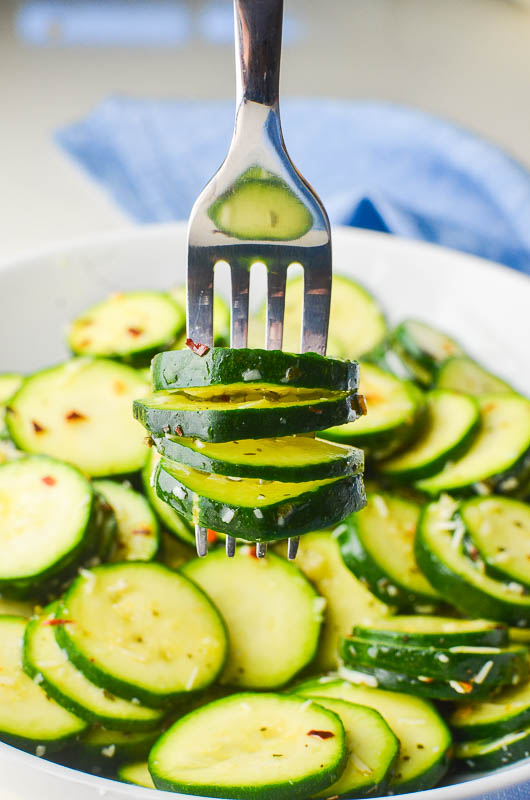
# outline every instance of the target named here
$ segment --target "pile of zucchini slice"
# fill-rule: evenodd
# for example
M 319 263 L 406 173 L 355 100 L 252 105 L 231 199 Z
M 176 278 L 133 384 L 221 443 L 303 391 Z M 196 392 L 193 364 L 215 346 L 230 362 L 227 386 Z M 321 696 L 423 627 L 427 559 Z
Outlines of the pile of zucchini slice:
M 116 294 L 80 315 L 67 334 L 73 358 L 27 377 L 12 373 L 0 376 L 0 699 L 0 739 L 42 757 L 130 783 L 200 796 L 286 800 L 394 795 L 434 787 L 453 769 L 485 771 L 530 757 L 530 682 L 527 675 L 530 631 L 530 402 L 474 361 L 455 340 L 419 320 L 406 320 L 391 331 L 374 299 L 352 281 L 335 276 L 328 352 L 336 358 L 252 350 L 227 351 L 229 313 L 225 302 L 215 297 L 215 348 L 185 347 L 183 289 Z M 303 283 L 297 278 L 287 286 L 285 350 L 297 350 Z M 195 558 L 193 524 L 209 528 L 209 558 Z M 243 539 L 233 560 L 224 557 L 223 533 Z M 296 562 L 288 562 L 285 538 L 303 533 Z M 256 330 L 265 321 L 262 308 L 251 325 L 252 346 L 264 345 Z M 267 559 L 256 559 L 256 541 L 271 542 Z M 362 474 L 365 465 L 368 491 L 365 505 Z

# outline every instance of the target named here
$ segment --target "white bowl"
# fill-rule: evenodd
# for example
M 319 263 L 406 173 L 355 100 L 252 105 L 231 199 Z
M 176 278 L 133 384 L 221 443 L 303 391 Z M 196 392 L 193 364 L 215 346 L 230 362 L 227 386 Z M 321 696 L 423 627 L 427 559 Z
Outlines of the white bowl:
M 432 322 L 461 340 L 469 353 L 525 393 L 530 394 L 530 374 L 527 355 L 530 338 L 530 279 L 506 268 L 445 249 L 375 233 L 337 227 L 334 233 L 334 269 L 362 281 L 379 299 L 392 322 L 411 314 Z M 186 257 L 184 224 L 140 228 L 52 248 L 0 265 L 0 371 L 30 371 L 59 361 L 68 355 L 63 336 L 67 323 L 81 311 L 110 292 L 126 289 L 161 288 L 184 281 Z M 54 764 L 0 743 L 0 800 L 92 800 L 106 795 L 107 800 L 154 800 L 156 792 L 95 777 Z M 467 800 L 530 781 L 530 760 L 456 785 L 395 797 L 421 800 Z M 172 795 L 188 800 L 190 795 Z

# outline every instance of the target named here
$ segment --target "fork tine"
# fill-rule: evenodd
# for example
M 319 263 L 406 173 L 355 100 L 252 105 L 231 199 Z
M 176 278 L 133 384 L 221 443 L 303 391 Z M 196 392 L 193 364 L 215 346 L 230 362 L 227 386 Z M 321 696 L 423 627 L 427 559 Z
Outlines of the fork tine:
M 256 555 L 258 559 L 262 559 L 266 556 L 267 548 L 267 543 L 265 542 L 257 542 L 256 545 Z
M 295 560 L 298 550 L 300 539 L 299 535 L 295 537 L 289 538 L 288 543 L 288 560 Z
M 304 295 L 301 352 L 313 351 L 325 355 L 326 350 L 331 296 L 331 270 L 323 268 L 319 269 L 309 269 L 304 264 Z M 327 263 L 331 265 L 331 247 L 329 243 L 323 250 L 322 255 L 318 254 L 323 266 Z
M 226 553 L 227 557 L 231 558 L 235 556 L 236 546 L 236 541 L 234 537 L 227 535 L 225 543 Z
M 208 552 L 208 544 L 207 529 L 196 524 L 195 529 L 195 538 L 197 555 L 201 558 L 207 556 Z
M 267 279 L 267 310 L 266 333 L 266 348 L 270 350 L 277 349 L 281 349 L 282 345 L 285 299 L 285 293 L 287 269 L 287 265 L 268 270 Z
M 249 281 L 250 275 L 248 266 L 244 263 L 240 264 L 231 264 L 232 302 L 231 325 L 231 348 L 242 348 L 247 346 L 248 326 Z

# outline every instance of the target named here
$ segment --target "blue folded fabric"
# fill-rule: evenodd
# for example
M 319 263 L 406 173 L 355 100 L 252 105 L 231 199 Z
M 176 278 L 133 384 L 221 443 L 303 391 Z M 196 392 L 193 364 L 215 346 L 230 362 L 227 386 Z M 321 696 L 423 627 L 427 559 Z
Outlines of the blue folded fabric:
M 319 193 L 333 222 L 384 231 L 433 242 L 489 258 L 530 274 L 530 172 L 489 142 L 442 119 L 412 109 L 371 101 L 351 102 L 327 99 L 290 99 L 281 104 L 284 134 L 293 161 Z M 57 141 L 89 171 L 139 223 L 187 218 L 196 196 L 224 159 L 231 138 L 234 108 L 232 102 L 150 101 L 116 97 L 104 101 L 88 117 L 58 131 Z
M 518 787 L 504 790 L 490 794 L 485 795 L 481 798 L 476 798 L 476 800 L 527 800 L 530 796 L 530 782 Z

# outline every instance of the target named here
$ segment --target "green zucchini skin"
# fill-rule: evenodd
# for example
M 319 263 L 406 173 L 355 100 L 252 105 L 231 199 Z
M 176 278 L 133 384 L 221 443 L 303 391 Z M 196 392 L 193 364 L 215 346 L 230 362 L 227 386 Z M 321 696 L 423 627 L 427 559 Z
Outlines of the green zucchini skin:
M 395 616 L 368 627 L 363 625 L 355 625 L 354 630 L 354 635 L 363 639 L 382 643 L 387 642 L 394 645 L 404 644 L 421 647 L 440 648 L 447 648 L 459 645 L 481 647 L 506 647 L 509 643 L 508 629 L 505 625 L 485 620 L 464 620 L 424 615 L 419 616 Z M 420 629 L 417 624 L 430 619 L 431 631 L 425 631 L 423 624 Z M 472 631 L 469 626 L 470 622 L 474 626 Z
M 311 404 L 283 405 L 279 402 L 260 408 L 252 408 L 234 405 L 231 409 L 222 410 L 211 408 L 205 409 L 198 406 L 196 410 L 179 408 L 177 395 L 168 395 L 168 401 L 174 400 L 175 407 L 160 408 L 153 404 L 150 398 L 135 401 L 133 407 L 134 417 L 152 434 L 179 433 L 186 437 L 195 438 L 210 442 L 227 442 L 241 439 L 269 437 L 299 433 L 309 433 L 355 420 L 361 412 L 357 394 L 340 393 L 333 397 L 315 400 Z
M 154 481 L 156 467 L 160 460 L 160 454 L 152 447 L 150 453 L 141 474 L 142 484 L 144 492 L 150 504 L 163 526 L 175 537 L 179 540 L 194 547 L 195 545 L 195 537 L 192 527 L 185 518 L 172 509 L 169 505 L 160 499 L 157 494 Z
M 231 384 L 239 385 L 243 390 L 245 385 L 265 384 L 288 388 L 312 388 L 333 391 L 354 391 L 359 385 L 359 366 L 357 362 L 328 358 L 315 353 L 293 354 L 278 350 L 247 349 L 232 349 L 212 347 L 201 357 L 188 348 L 178 351 L 168 351 L 155 356 L 151 365 L 153 386 L 155 390 L 179 390 L 187 388 L 226 385 L 229 394 Z
M 163 790 L 217 798 L 237 798 L 241 800 L 258 800 L 265 797 L 273 797 L 277 800 L 295 800 L 302 797 L 309 797 L 325 789 L 337 780 L 345 767 L 348 755 L 345 745 L 344 729 L 339 717 L 334 713 L 315 703 L 307 707 L 308 728 L 331 733 L 334 747 L 332 755 L 321 756 L 324 764 L 316 762 L 312 771 L 294 779 L 274 781 L 274 761 L 260 783 L 237 783 L 237 770 L 234 770 L 234 781 L 231 785 L 224 781 L 221 785 L 198 781 L 192 781 L 188 770 L 180 781 L 175 775 L 176 769 L 171 767 L 166 772 L 164 765 L 166 757 L 171 762 L 171 749 L 182 735 L 181 731 L 203 719 L 205 727 L 204 736 L 209 736 L 217 727 L 210 729 L 209 716 L 225 712 L 228 720 L 236 713 L 231 709 L 236 706 L 247 705 L 249 714 L 256 712 L 256 706 L 267 704 L 279 704 L 292 707 L 293 717 L 304 705 L 304 699 L 291 695 L 240 693 L 213 702 L 179 719 L 156 743 L 149 756 L 149 769 L 156 787 Z M 263 722 L 263 713 L 256 717 L 256 731 Z M 268 716 L 274 726 L 275 717 L 272 710 Z M 228 729 L 238 730 L 232 724 L 227 724 Z M 179 744 L 179 751 L 186 744 Z M 282 745 L 278 742 L 275 747 Z
M 146 759 L 150 750 L 162 733 L 161 727 L 150 731 L 127 731 L 112 729 L 94 725 L 78 739 L 71 753 L 71 761 L 77 766 L 82 769 L 88 770 L 98 766 L 106 773 L 113 770 L 117 765 L 127 761 Z
M 466 453 L 475 438 L 480 422 L 479 408 L 476 401 L 469 397 L 442 390 L 432 390 L 425 395 L 427 406 L 427 418 L 418 438 L 412 442 L 412 447 L 377 465 L 378 472 L 386 479 L 400 483 L 419 480 L 438 473 L 448 461 L 459 458 Z M 453 417 L 458 414 L 462 422 L 457 430 L 452 430 L 450 435 L 438 450 L 422 457 L 422 452 L 439 433 L 440 428 L 447 424 L 447 413 Z
M 244 539 L 251 542 L 280 540 L 317 529 L 322 529 L 338 523 L 346 516 L 363 507 L 365 502 L 364 487 L 362 476 L 358 474 L 336 480 L 282 501 L 259 507 L 262 517 L 257 518 L 252 507 L 240 506 L 234 503 L 220 501 L 196 494 L 167 471 L 161 462 L 155 474 L 155 483 L 158 496 L 177 512 L 186 518 L 212 530 Z M 230 522 L 222 521 L 227 511 Z
M 400 741 L 400 751 L 395 769 L 390 781 L 390 790 L 394 793 L 405 793 L 426 790 L 437 785 L 447 772 L 451 761 L 452 738 L 448 727 L 434 706 L 427 700 L 404 693 L 355 684 L 350 681 L 334 678 L 328 675 L 301 683 L 294 690 L 299 696 L 336 698 L 372 708 L 380 713 Z
M 407 644 L 393 645 L 388 642 L 375 642 L 354 636 L 346 638 L 343 650 L 347 651 L 349 660 L 369 667 L 376 666 L 405 673 L 414 676 L 421 675 L 440 680 L 468 681 L 472 683 L 483 667 L 490 662 L 491 667 L 481 684 L 490 687 L 510 683 L 514 680 L 520 681 L 527 671 L 527 649 L 521 646 L 514 646 L 507 648 L 478 648 L 462 646 L 454 646 L 450 648 L 435 648 L 421 647 Z M 476 652 L 485 650 L 489 652 Z
M 166 579 L 166 588 L 170 579 L 178 593 L 183 592 L 193 597 L 196 614 L 199 603 L 207 618 L 207 628 L 211 639 L 213 631 L 217 639 L 207 662 L 208 654 L 196 657 L 196 666 L 205 667 L 206 674 L 197 685 L 188 686 L 180 673 L 173 689 L 165 688 L 156 683 L 151 671 L 147 680 L 135 682 L 129 663 L 124 658 L 118 667 L 109 668 L 98 653 L 94 651 L 94 633 L 87 639 L 85 629 L 78 625 L 74 616 L 72 625 L 69 615 L 75 613 L 77 595 L 81 598 L 77 605 L 77 612 L 83 612 L 83 605 L 92 594 L 93 584 L 86 592 L 82 584 L 90 579 L 82 574 L 74 581 L 59 604 L 57 615 L 68 622 L 56 626 L 55 632 L 58 643 L 66 652 L 70 661 L 93 683 L 124 699 L 135 700 L 151 708 L 169 708 L 173 704 L 189 698 L 214 682 L 223 669 L 226 658 L 227 645 L 225 625 L 216 608 L 206 594 L 195 584 L 183 575 L 153 562 L 123 562 L 118 564 L 107 564 L 95 568 L 92 573 L 97 578 L 123 580 L 123 576 L 128 575 L 132 584 L 137 579 L 146 586 L 142 600 L 144 606 L 154 605 L 152 583 L 160 574 L 160 579 Z M 151 631 L 142 629 L 142 638 L 151 635 L 157 621 L 153 619 Z M 123 624 L 139 629 L 133 618 L 128 617 Z M 109 619 L 115 605 L 109 601 L 106 608 Z M 158 616 L 166 615 L 168 608 L 158 611 Z M 130 571 L 139 571 L 138 578 Z M 172 644 L 169 639 L 165 644 Z M 160 603 L 160 596 L 156 602 Z
M 96 687 L 80 674 L 76 689 L 72 690 L 72 684 L 68 679 L 68 670 L 79 671 L 71 665 L 66 665 L 67 680 L 64 679 L 64 667 L 62 675 L 50 673 L 48 663 L 40 664 L 38 640 L 39 629 L 47 619 L 54 619 L 59 604 L 53 603 L 38 617 L 30 618 L 24 636 L 23 669 L 30 678 L 36 679 L 43 690 L 60 705 L 73 714 L 89 723 L 96 723 L 110 729 L 122 731 L 151 731 L 159 727 L 163 712 L 133 704 L 125 711 L 123 701 L 111 695 L 103 700 L 98 697 L 95 705 L 91 702 L 96 691 L 98 695 L 102 690 Z M 117 705 L 121 713 L 111 713 L 112 705 Z M 54 638 L 55 647 L 59 650 L 52 627 L 49 632 Z M 61 653 L 54 652 L 52 658 L 60 658 Z M 101 711 L 102 706 L 106 708 L 107 713 Z
M 10 398 L 16 393 L 21 386 L 24 379 L 23 375 L 16 373 L 4 373 L 0 375 L 0 441 L 4 439 L 9 440 L 9 433 L 6 424 L 6 416 Z M 0 458 L 0 464 L 2 459 Z
M 491 687 L 463 682 L 434 679 L 427 676 L 421 676 L 424 680 L 409 674 L 376 666 L 370 666 L 359 663 L 351 653 L 347 640 L 343 640 L 340 649 L 340 654 L 346 667 L 339 672 L 341 676 L 353 682 L 369 686 L 373 685 L 385 690 L 401 692 L 425 699 L 459 702 L 474 699 L 484 699 L 491 693 Z M 459 686 L 462 682 L 466 686 Z
M 425 386 L 430 386 L 434 379 L 439 365 L 449 357 L 463 354 L 463 350 L 458 343 L 448 336 L 423 322 L 415 319 L 406 319 L 392 331 L 391 336 L 392 347 L 418 382 Z
M 116 532 L 114 545 L 110 554 L 111 561 L 137 560 L 148 561 L 156 557 L 160 544 L 160 533 L 158 521 L 146 498 L 132 489 L 129 485 L 109 480 L 99 480 L 93 482 L 94 489 L 103 496 L 114 512 L 116 519 Z
M 464 741 L 469 741 L 499 737 L 530 726 L 530 684 L 526 682 L 520 685 L 507 688 L 493 697 L 480 703 L 458 706 L 447 719 L 456 739 Z
M 457 550 L 452 545 L 452 537 L 449 531 L 438 529 L 433 523 L 445 519 L 450 520 L 456 508 L 456 504 L 445 512 L 442 508 L 442 501 L 428 504 L 423 510 L 418 527 L 415 545 L 416 558 L 420 567 L 434 587 L 450 602 L 457 608 L 469 616 L 501 621 L 519 627 L 530 626 L 530 598 L 511 590 L 508 585 L 484 575 L 479 571 L 462 551 L 462 546 Z
M 160 454 L 171 460 L 191 467 L 197 470 L 226 476 L 295 482 L 344 477 L 362 470 L 364 465 L 364 454 L 360 449 L 338 445 L 336 457 L 331 460 L 323 457 L 320 462 L 314 461 L 303 464 L 304 454 L 302 450 L 296 464 L 289 464 L 289 455 L 282 452 L 286 446 L 290 449 L 299 443 L 301 448 L 311 448 L 317 451 L 319 447 L 334 447 L 331 443 L 322 440 L 305 437 L 279 437 L 274 439 L 242 440 L 249 443 L 243 446 L 244 450 L 256 450 L 251 461 L 241 461 L 227 453 L 226 460 L 208 454 L 208 444 L 204 448 L 197 448 L 193 440 L 172 436 L 164 436 L 154 442 Z M 270 442 L 272 451 L 269 462 L 258 456 L 258 451 Z M 232 448 L 235 443 L 227 443 L 227 449 Z
M 530 726 L 523 729 L 497 738 L 474 741 L 456 743 L 454 754 L 456 763 L 464 764 L 466 768 L 476 771 L 486 771 L 501 768 L 523 759 L 530 757 Z
M 380 493 L 376 495 L 368 493 L 366 507 L 360 514 L 356 513 L 349 516 L 334 533 L 339 545 L 343 561 L 355 576 L 367 584 L 372 592 L 383 601 L 401 610 L 413 609 L 416 605 L 436 604 L 442 599 L 421 575 L 415 559 L 413 546 L 414 534 L 420 510 L 418 505 L 396 496 Z M 398 550 L 393 550 L 388 569 L 385 570 L 387 555 L 381 551 L 379 539 L 374 543 L 370 541 L 371 527 L 376 525 L 382 529 L 395 544 L 399 534 Z M 400 526 L 396 532 L 395 526 L 400 524 L 399 512 L 414 520 L 411 533 Z M 379 498 L 388 516 L 382 517 L 377 514 L 376 498 Z M 419 586 L 425 590 L 419 592 Z

